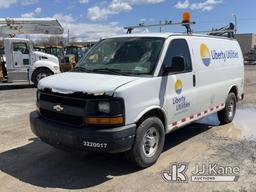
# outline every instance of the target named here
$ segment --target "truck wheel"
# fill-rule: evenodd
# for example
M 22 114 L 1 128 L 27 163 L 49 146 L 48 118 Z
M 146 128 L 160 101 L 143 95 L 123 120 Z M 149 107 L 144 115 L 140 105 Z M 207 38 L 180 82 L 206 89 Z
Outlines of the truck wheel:
M 164 127 L 163 124 L 159 118 L 155 117 L 150 117 L 142 122 L 137 129 L 136 134 L 135 141 L 133 147 L 130 151 L 126 152 L 127 159 L 131 161 L 137 165 L 138 166 L 144 168 L 148 167 L 152 165 L 156 162 L 160 155 L 163 149 L 165 137 Z
M 217 113 L 219 121 L 222 123 L 220 124 L 227 124 L 233 121 L 236 111 L 236 98 L 235 94 L 231 92 L 228 96 L 226 101 L 225 108 Z
M 50 69 L 42 68 L 38 68 L 40 69 L 36 69 L 33 74 L 32 77 L 32 81 L 37 87 L 38 82 L 42 79 L 53 74 L 52 71 L 48 70 Z

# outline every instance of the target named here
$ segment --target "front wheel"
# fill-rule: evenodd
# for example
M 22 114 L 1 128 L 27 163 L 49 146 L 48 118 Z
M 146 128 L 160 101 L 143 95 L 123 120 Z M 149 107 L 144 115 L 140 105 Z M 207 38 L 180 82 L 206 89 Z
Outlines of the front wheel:
M 127 158 L 138 166 L 144 168 L 148 167 L 152 165 L 156 162 L 160 155 L 163 149 L 165 137 L 164 127 L 162 122 L 159 118 L 155 117 L 150 117 L 142 122 L 137 129 L 136 134 L 135 141 L 132 149 L 126 153 Z
M 40 69 L 36 69 L 36 72 L 35 70 L 32 76 L 32 81 L 37 87 L 38 82 L 42 79 L 53 74 L 52 71 L 48 70 L 50 69 L 42 68 L 38 68 Z
M 225 108 L 217 113 L 218 114 L 218 118 L 222 125 L 223 124 L 227 124 L 233 121 L 236 111 L 236 98 L 235 94 L 231 92 L 228 96 L 226 101 Z

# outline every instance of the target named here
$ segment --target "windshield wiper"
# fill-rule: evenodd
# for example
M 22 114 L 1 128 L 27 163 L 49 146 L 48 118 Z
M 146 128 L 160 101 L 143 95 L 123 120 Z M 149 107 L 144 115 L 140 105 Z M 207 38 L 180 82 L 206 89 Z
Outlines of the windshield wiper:
M 76 67 L 71 70 L 74 72 L 90 72 L 90 70 L 85 69 L 87 68 L 81 67 Z
M 118 69 L 104 68 L 99 68 L 97 69 L 93 69 L 90 71 L 97 72 L 106 72 L 114 74 L 119 74 L 123 75 L 126 74 L 120 71 L 122 70 Z
M 119 69 L 104 68 L 90 69 L 90 70 L 83 67 L 76 67 L 71 71 L 78 72 L 86 72 L 90 73 L 95 72 L 104 72 L 112 74 L 121 75 L 131 76 L 134 75 L 146 75 L 145 73 L 131 72 L 126 71 L 122 71 Z

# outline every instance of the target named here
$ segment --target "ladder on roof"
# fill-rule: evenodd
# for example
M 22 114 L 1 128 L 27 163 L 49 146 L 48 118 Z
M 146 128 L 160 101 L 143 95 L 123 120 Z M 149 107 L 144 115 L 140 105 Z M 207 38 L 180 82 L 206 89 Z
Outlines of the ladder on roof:
M 128 26 L 123 28 L 126 30 L 127 30 L 127 34 L 133 33 L 132 32 L 134 29 L 143 28 L 161 27 L 180 25 L 185 27 L 188 34 L 192 33 L 191 27 L 190 26 L 196 23 L 194 22 L 177 22 L 167 21 L 166 19 L 165 23 L 155 24 L 146 25 L 143 23 L 140 24 L 136 26 Z
M 191 22 L 190 20 L 190 16 L 188 12 L 185 12 L 183 15 L 183 21 L 181 22 L 174 22 L 166 20 L 165 23 L 146 25 L 143 23 L 140 24 L 136 26 L 128 26 L 123 28 L 126 30 L 127 30 L 127 34 L 131 34 L 134 29 L 143 28 L 161 27 L 179 25 L 184 26 L 186 29 L 187 34 L 192 34 L 191 25 L 196 24 L 196 22 Z M 233 23 L 229 23 L 229 25 L 218 29 L 213 29 L 210 31 L 206 31 L 196 32 L 199 33 L 206 33 L 207 35 L 218 36 L 226 36 L 229 38 L 234 38 L 235 29 L 235 25 Z
M 226 34 L 228 38 L 234 38 L 235 29 L 235 25 L 233 23 L 229 23 L 229 25 L 218 29 L 213 29 L 210 33 L 209 31 L 208 35 L 218 36 L 222 36 Z

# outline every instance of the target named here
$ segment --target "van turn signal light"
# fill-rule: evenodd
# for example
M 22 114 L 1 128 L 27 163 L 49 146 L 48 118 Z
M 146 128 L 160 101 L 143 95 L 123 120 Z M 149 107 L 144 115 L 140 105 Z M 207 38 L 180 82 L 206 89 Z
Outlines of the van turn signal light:
M 87 117 L 85 120 L 86 124 L 91 125 L 112 125 L 123 124 L 124 122 L 124 121 L 123 117 Z

